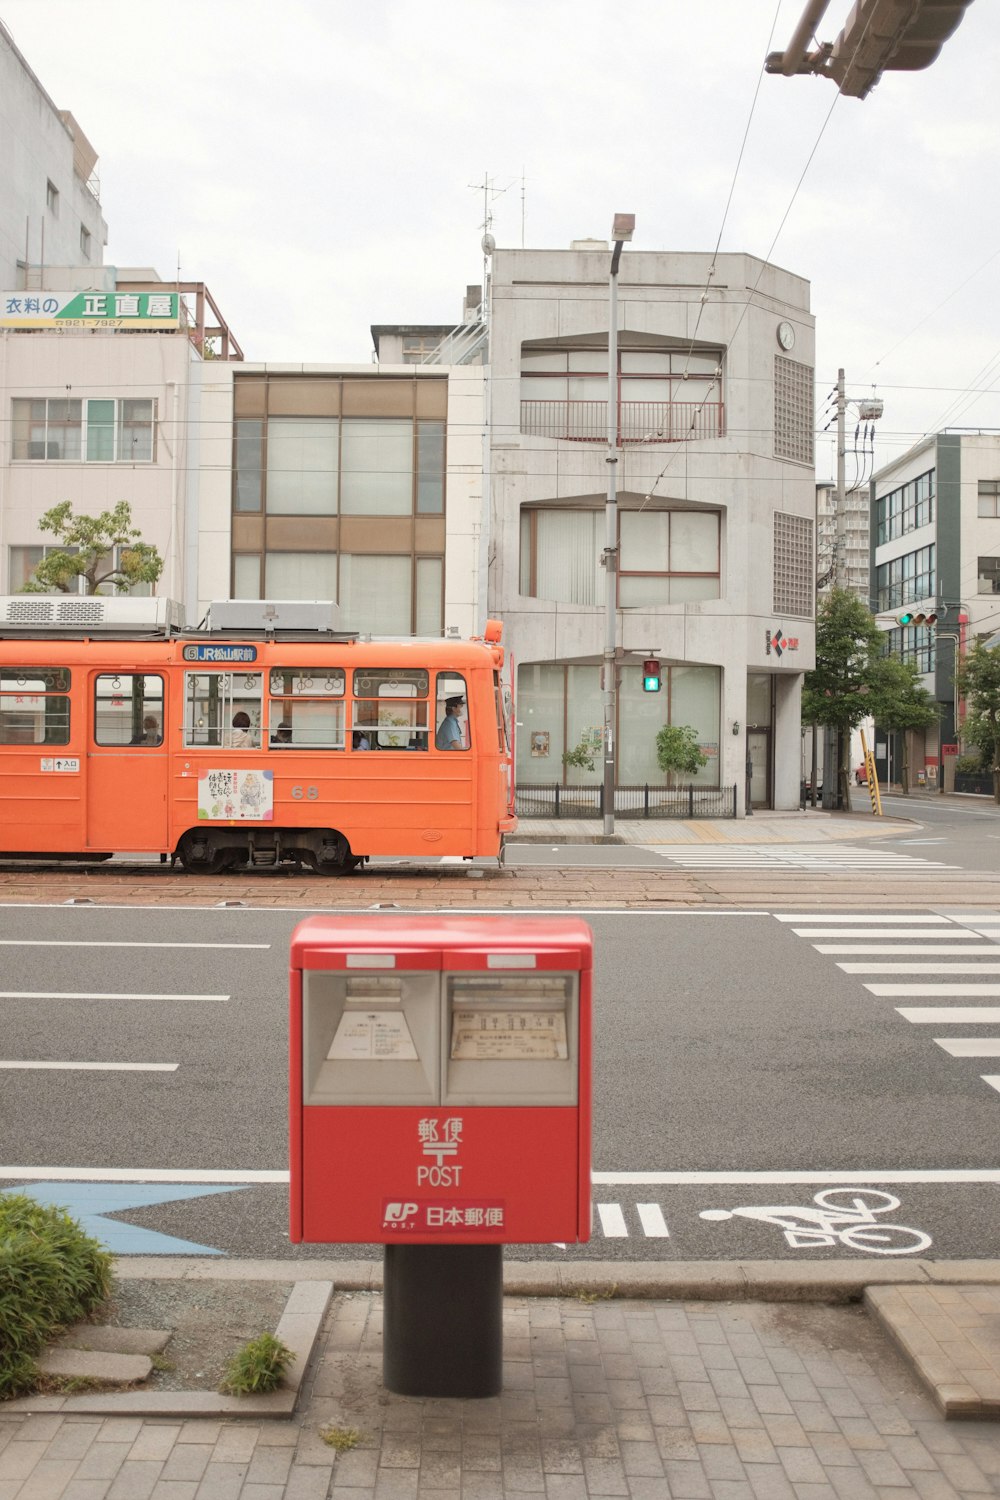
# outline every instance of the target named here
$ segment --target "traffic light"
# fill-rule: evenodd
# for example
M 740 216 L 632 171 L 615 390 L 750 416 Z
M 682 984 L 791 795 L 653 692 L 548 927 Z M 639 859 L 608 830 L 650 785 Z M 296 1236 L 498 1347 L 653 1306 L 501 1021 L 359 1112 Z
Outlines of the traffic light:
M 902 626 L 932 626 L 938 622 L 938 614 L 932 610 L 930 613 L 905 611 L 896 617 L 897 623 Z
M 661 687 L 660 662 L 654 658 L 643 660 L 643 691 L 648 692 L 659 692 Z

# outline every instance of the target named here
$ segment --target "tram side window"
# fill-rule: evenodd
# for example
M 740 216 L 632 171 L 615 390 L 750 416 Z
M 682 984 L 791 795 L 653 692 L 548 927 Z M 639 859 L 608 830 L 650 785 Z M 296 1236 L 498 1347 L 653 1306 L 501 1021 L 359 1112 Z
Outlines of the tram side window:
M 259 749 L 261 741 L 262 697 L 262 672 L 203 672 L 185 672 L 185 690 L 184 743 L 188 748 Z
M 0 667 L 0 745 L 66 745 L 70 739 L 70 701 L 68 695 L 70 684 L 70 671 L 63 668 L 40 668 L 36 667 Z
M 271 749 L 344 749 L 346 675 L 342 668 L 321 669 L 317 668 L 284 667 L 272 669 L 269 675 L 270 701 L 268 711 L 269 745 Z
M 436 685 L 435 734 L 435 747 L 439 750 L 468 750 L 471 746 L 465 678 L 455 672 L 437 673 Z
M 121 673 L 97 675 L 95 685 L 94 724 L 94 741 L 99 746 L 162 746 L 164 719 L 163 709 L 164 689 L 163 679 L 156 675 Z
M 367 668 L 355 670 L 353 683 L 352 750 L 427 750 L 432 727 L 429 722 L 429 671 L 422 669 L 390 669 Z

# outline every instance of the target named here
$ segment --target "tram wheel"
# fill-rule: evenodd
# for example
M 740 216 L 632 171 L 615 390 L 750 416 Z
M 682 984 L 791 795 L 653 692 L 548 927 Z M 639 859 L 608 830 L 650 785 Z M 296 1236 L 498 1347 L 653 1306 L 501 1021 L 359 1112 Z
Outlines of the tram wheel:
M 224 872 L 239 860 L 238 852 L 230 849 L 214 850 L 203 840 L 185 837 L 181 841 L 177 852 L 180 862 L 187 873 L 198 875 L 216 875 Z

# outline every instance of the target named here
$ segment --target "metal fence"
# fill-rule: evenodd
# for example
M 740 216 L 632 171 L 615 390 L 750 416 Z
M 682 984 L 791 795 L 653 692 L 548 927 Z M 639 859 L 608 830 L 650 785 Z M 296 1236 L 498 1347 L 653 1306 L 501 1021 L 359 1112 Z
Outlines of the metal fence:
M 735 785 L 718 788 L 652 786 L 647 784 L 638 786 L 620 786 L 615 790 L 615 817 L 644 819 L 685 818 L 736 818 L 740 787 Z M 604 816 L 604 790 L 602 785 L 586 786 L 532 785 L 518 787 L 516 794 L 516 812 L 521 819 L 537 818 L 596 819 Z

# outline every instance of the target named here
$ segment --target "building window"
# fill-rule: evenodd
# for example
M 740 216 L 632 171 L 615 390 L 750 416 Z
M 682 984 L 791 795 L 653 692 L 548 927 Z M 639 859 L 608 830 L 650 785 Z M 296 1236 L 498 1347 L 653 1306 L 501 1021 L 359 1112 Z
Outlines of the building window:
M 338 507 L 338 471 L 339 425 L 337 418 L 307 417 L 271 417 L 267 424 L 267 508 L 270 514 L 293 515 L 336 515 Z M 245 468 L 238 475 L 238 481 L 246 472 Z M 247 441 L 247 457 L 251 446 Z
M 1000 593 L 1000 557 L 979 557 L 977 566 L 978 594 L 995 594 Z
M 720 597 L 720 516 L 714 512 L 647 510 L 619 513 L 619 556 L 618 607 L 645 607 Z M 557 509 L 521 510 L 521 594 L 575 604 L 596 605 L 604 598 L 604 571 L 599 562 L 604 543 L 604 511 Z
M 886 633 L 887 655 L 914 661 L 921 673 L 932 673 L 935 669 L 934 631 L 926 626 L 895 627 Z
M 15 398 L 12 403 L 13 435 L 12 457 L 16 461 L 27 461 L 147 463 L 154 461 L 156 404 L 153 399 L 91 399 Z
M 722 350 L 619 347 L 617 381 L 617 436 L 620 443 L 662 443 L 723 436 L 724 428 L 722 393 Z M 588 347 L 522 345 L 520 393 L 521 433 L 574 441 L 606 442 L 608 421 L 608 355 L 606 342 Z
M 57 552 L 75 556 L 78 550 L 74 547 L 33 545 L 29 546 L 12 546 L 9 550 L 9 593 L 21 592 L 32 576 L 37 566 L 49 555 Z M 125 591 L 116 590 L 109 584 L 100 585 L 95 592 L 101 595 L 109 595 L 125 593 L 133 597 L 150 597 L 153 593 L 153 584 L 141 581 Z M 54 594 L 62 592 L 85 594 L 87 590 L 86 580 L 76 574 L 66 578 L 67 587 L 62 590 L 53 587 L 49 592 Z M 110 555 L 105 555 L 97 571 L 99 575 L 107 572 L 112 565 Z M 122 553 L 129 549 L 120 547 L 115 550 L 114 565 L 120 568 Z
M 47 208 L 54 216 L 58 216 L 59 212 L 59 191 L 49 179 L 46 186 L 46 204 Z
M 983 518 L 995 518 L 1000 516 L 1000 480 L 978 481 L 978 517 Z
M 935 472 L 932 470 L 876 499 L 876 544 L 884 544 L 934 521 Z
M 936 593 L 935 546 L 932 544 L 878 566 L 876 571 L 877 607 L 879 611 L 891 611 L 911 603 L 933 597 Z
M 775 356 L 774 377 L 774 456 L 811 466 L 814 461 L 814 378 L 812 367 L 782 356 Z
M 80 249 L 82 254 L 86 259 L 90 259 L 91 236 L 90 232 L 85 226 L 81 224 L 80 229 Z
M 810 619 L 813 613 L 813 591 L 815 572 L 813 557 L 813 542 L 814 524 L 811 518 L 775 511 L 774 518 L 773 590 L 773 608 L 777 613 L 801 618 Z
M 279 600 L 335 600 L 337 596 L 337 553 L 277 551 L 270 551 L 265 555 L 264 572 L 264 598 Z M 245 597 L 256 597 L 250 593 Z

